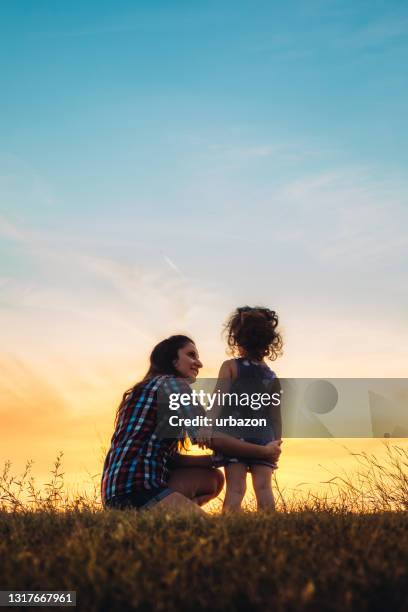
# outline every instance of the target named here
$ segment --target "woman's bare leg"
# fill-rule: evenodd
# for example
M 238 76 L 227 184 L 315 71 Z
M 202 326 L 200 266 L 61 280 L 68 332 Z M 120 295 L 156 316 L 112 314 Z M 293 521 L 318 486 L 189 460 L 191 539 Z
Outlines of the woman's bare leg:
M 275 510 L 275 503 L 272 488 L 272 477 L 273 469 L 269 466 L 258 464 L 253 464 L 251 467 L 251 471 L 254 489 L 257 501 L 257 505 L 258 509 L 268 509 Z
M 168 483 L 168 487 L 184 496 L 199 505 L 202 505 L 219 495 L 223 487 L 224 479 L 222 472 L 218 469 L 206 468 L 189 468 L 177 468 L 172 471 Z
M 226 482 L 226 492 L 223 507 L 223 512 L 232 512 L 240 510 L 243 498 L 244 498 L 246 490 L 246 482 L 247 468 L 245 464 L 241 463 L 232 463 L 225 466 Z
M 216 469 L 196 468 L 176 468 L 171 473 L 167 486 L 175 492 L 161 499 L 152 509 L 175 513 L 181 512 L 185 512 L 204 515 L 206 513 L 199 507 L 215 497 L 221 492 L 224 482 L 224 477 L 221 471 Z

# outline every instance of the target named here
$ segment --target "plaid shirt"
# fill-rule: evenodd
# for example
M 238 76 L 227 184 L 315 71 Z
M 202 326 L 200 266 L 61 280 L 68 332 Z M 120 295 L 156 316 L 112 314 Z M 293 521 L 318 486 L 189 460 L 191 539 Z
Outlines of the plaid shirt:
M 160 391 L 160 398 L 167 397 L 172 393 L 191 393 L 191 389 L 186 382 L 171 376 L 155 376 L 131 392 L 122 407 L 108 453 L 105 460 L 102 477 L 101 494 L 103 503 L 118 496 L 152 488 L 166 486 L 169 475 L 167 464 L 168 460 L 177 453 L 178 441 L 176 437 L 162 439 L 158 434 L 158 395 Z M 179 408 L 176 414 L 182 418 L 191 418 L 203 413 L 202 407 L 190 405 Z M 183 429 L 193 443 L 196 443 L 198 428 L 190 426 Z

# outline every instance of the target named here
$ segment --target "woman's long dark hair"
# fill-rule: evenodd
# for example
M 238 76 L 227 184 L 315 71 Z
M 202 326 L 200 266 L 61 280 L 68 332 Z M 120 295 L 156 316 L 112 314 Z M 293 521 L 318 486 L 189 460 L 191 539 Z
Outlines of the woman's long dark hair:
M 122 409 L 126 406 L 127 402 L 131 396 L 151 378 L 158 375 L 172 375 L 177 376 L 179 373 L 174 364 L 178 357 L 178 350 L 190 343 L 194 344 L 193 340 L 186 336 L 182 335 L 173 335 L 168 338 L 163 340 L 156 345 L 153 349 L 150 356 L 150 363 L 149 368 L 143 379 L 125 392 L 116 413 L 115 422 L 115 428 L 118 423 Z

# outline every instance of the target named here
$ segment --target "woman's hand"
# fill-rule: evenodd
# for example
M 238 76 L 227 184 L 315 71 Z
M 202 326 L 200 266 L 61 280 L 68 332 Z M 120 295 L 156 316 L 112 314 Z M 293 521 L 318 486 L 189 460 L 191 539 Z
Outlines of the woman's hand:
M 281 453 L 281 448 L 282 440 L 276 440 L 272 442 L 271 442 L 264 446 L 264 448 L 267 452 L 269 457 L 266 459 L 272 463 L 277 463 L 278 460 Z

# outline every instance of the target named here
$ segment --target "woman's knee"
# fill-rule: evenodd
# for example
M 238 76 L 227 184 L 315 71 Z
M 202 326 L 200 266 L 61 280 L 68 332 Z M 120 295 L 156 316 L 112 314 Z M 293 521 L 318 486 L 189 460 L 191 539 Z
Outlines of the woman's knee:
M 197 484 L 197 491 L 199 495 L 208 495 L 212 497 L 218 496 L 222 490 L 224 485 L 224 477 L 221 471 L 217 469 L 211 469 L 201 475 L 200 481 Z
M 224 477 L 221 471 L 217 469 L 203 468 L 182 468 L 176 470 L 171 474 L 168 485 L 172 489 L 181 493 L 187 497 L 192 499 L 198 496 L 208 495 L 217 496 L 222 490 L 224 483 Z

